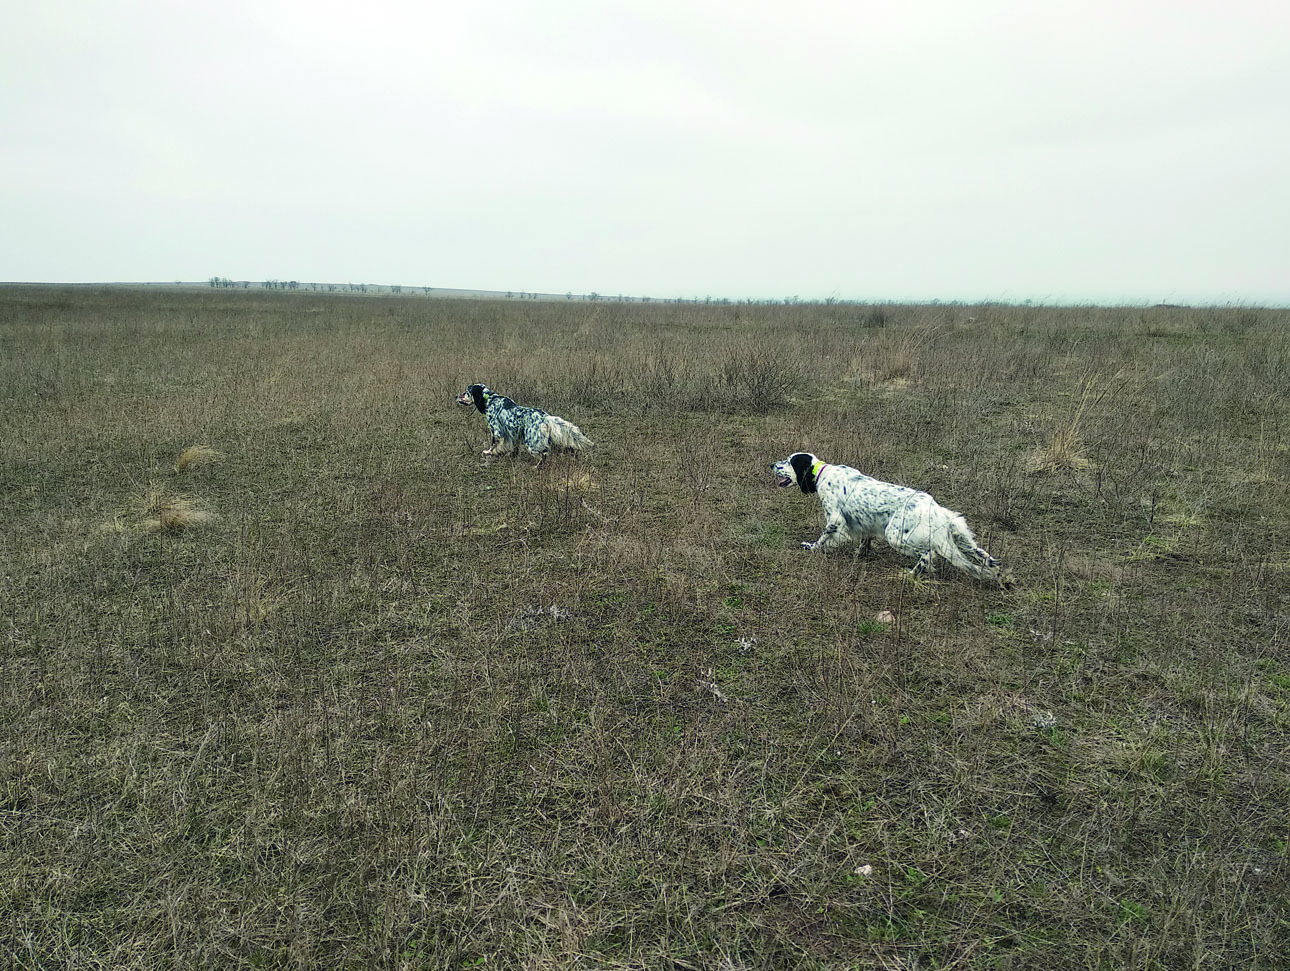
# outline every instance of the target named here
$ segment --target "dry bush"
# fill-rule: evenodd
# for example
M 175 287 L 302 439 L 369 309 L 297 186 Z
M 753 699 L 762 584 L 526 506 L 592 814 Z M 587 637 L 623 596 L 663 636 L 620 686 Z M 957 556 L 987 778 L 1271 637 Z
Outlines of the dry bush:
M 720 365 L 718 380 L 721 405 L 728 411 L 758 415 L 765 414 L 788 405 L 804 380 L 803 372 L 792 360 L 768 347 L 750 343 L 739 343 L 728 348 Z

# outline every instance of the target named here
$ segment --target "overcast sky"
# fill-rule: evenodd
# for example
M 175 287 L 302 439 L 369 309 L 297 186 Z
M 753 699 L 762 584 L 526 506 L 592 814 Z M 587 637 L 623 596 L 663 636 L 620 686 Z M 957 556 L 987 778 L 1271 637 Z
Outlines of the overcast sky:
M 22 4 L 9 2 L 0 43 L 0 280 L 61 282 L 271 279 L 669 297 L 1290 304 L 1290 4 L 1282 0 L 886 0 L 710 0 L 366 0 L 51 0 Z

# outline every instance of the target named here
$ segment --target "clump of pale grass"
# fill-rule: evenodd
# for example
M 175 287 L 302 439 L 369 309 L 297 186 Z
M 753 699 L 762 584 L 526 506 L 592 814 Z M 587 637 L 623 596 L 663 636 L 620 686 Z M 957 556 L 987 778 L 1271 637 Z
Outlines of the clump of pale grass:
M 871 379 L 876 383 L 902 387 L 914 382 L 919 375 L 920 363 L 926 358 L 931 347 L 945 330 L 944 322 L 932 321 L 921 323 L 902 335 L 887 342 L 876 344 L 871 365 Z
M 215 513 L 201 508 L 196 500 L 187 496 L 167 494 L 157 489 L 150 489 L 143 499 L 144 527 L 151 530 L 177 530 L 210 523 L 218 518 Z
M 179 456 L 174 467 L 175 473 L 183 473 L 191 470 L 202 464 L 222 458 L 222 453 L 208 446 L 194 445 L 184 450 Z
M 126 532 L 127 528 L 126 524 L 119 515 L 114 515 L 111 521 L 100 524 L 97 530 L 100 534 L 120 534 Z
M 593 479 L 590 472 L 584 469 L 565 469 L 559 476 L 551 480 L 548 484 L 549 489 L 556 492 L 570 492 L 574 493 L 589 492 L 598 490 L 599 486 Z
M 1033 457 L 1031 467 L 1033 472 L 1079 471 L 1088 468 L 1087 447 L 1079 435 L 1078 415 L 1071 423 L 1057 430 L 1044 448 Z
M 1113 390 L 1121 390 L 1126 382 L 1121 380 L 1115 388 L 1108 386 L 1099 388 L 1099 380 L 1096 374 L 1089 372 L 1082 379 L 1078 401 L 1068 421 L 1054 432 L 1046 447 L 1032 457 L 1031 470 L 1038 473 L 1061 471 L 1076 472 L 1088 468 L 1087 446 L 1082 437 L 1081 426 L 1090 408 L 1100 403 Z

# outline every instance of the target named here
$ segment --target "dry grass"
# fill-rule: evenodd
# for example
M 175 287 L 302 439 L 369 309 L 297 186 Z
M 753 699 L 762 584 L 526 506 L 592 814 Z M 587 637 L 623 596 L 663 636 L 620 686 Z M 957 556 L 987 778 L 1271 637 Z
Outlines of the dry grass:
M 1123 394 L 1128 383 L 1123 374 L 1117 374 L 1108 385 L 1095 372 L 1088 372 L 1080 383 L 1077 400 L 1071 412 L 1052 434 L 1044 448 L 1033 457 L 1031 464 L 1032 472 L 1080 472 L 1089 468 L 1088 445 L 1083 439 L 1082 425 L 1091 410 L 1101 405 L 1109 394 Z
M 201 507 L 200 501 L 190 496 L 171 494 L 156 488 L 150 488 L 142 498 L 140 504 L 143 528 L 155 530 L 179 530 L 211 523 L 218 518 L 214 513 Z
M 191 293 L 0 289 L 4 533 L 0 554 L 0 955 L 13 968 L 340 967 L 437 968 L 1280 968 L 1287 964 L 1290 635 L 1290 322 L 1284 312 L 1247 309 L 547 304 L 216 292 Z M 890 551 L 816 558 L 797 548 L 819 531 L 818 505 L 771 483 L 769 463 L 799 448 L 928 490 L 967 518 L 1018 583 L 1009 593 L 958 580 L 913 580 Z M 598 444 L 593 453 L 544 462 L 482 459 L 486 428 L 450 398 L 472 379 L 576 421 Z
M 179 474 L 191 471 L 203 465 L 223 458 L 223 454 L 217 450 L 207 446 L 190 446 L 179 455 L 174 466 L 174 471 Z

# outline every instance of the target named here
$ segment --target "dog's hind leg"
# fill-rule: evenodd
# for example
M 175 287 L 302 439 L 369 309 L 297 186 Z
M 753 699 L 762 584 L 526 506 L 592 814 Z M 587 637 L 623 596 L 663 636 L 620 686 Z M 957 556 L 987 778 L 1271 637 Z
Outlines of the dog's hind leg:
M 523 444 L 526 450 L 538 459 L 537 466 L 541 466 L 551 449 L 550 434 L 544 422 L 539 422 L 525 427 Z

